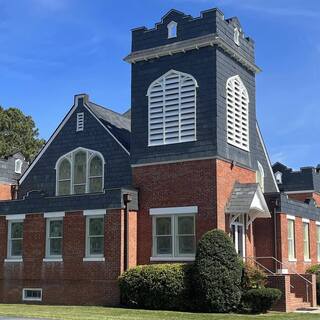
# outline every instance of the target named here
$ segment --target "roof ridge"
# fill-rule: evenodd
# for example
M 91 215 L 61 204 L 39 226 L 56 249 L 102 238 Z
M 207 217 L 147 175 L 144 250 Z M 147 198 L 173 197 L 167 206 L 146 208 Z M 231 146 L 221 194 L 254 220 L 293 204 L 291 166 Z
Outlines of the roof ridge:
M 89 104 L 102 109 L 110 112 L 118 116 L 119 116 L 125 120 L 129 121 L 130 122 L 132 121 L 128 118 L 124 116 L 120 113 L 111 109 L 100 105 L 93 102 L 89 101 Z

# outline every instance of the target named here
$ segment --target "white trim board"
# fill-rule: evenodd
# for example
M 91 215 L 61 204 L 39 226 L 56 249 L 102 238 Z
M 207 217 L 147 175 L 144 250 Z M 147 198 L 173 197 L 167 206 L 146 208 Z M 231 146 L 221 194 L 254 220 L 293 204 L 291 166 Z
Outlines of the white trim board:
M 314 190 L 302 190 L 298 191 L 284 191 L 285 194 L 298 194 L 309 193 L 313 193 L 316 191 Z
M 198 207 L 196 206 L 186 206 L 184 207 L 173 207 L 155 208 L 150 208 L 149 210 L 149 214 L 152 215 L 162 215 L 185 214 L 191 214 L 198 213 Z
M 83 213 L 84 216 L 97 216 L 106 215 L 106 209 L 91 209 L 89 210 L 84 210 Z
M 16 214 L 14 215 L 8 215 L 6 216 L 6 220 L 24 220 L 26 216 L 25 214 Z
M 47 212 L 45 213 L 44 214 L 44 218 L 50 218 L 63 217 L 65 216 L 65 212 Z

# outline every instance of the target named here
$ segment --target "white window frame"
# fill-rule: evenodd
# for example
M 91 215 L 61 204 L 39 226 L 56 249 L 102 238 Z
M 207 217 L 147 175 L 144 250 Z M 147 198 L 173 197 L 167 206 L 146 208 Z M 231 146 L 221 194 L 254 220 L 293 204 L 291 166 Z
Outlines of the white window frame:
M 173 70 L 172 69 L 151 83 L 148 89 L 147 95 L 148 99 L 148 147 L 163 145 L 196 141 L 197 139 L 197 92 L 198 84 L 194 77 L 188 74 Z M 166 79 L 171 77 L 173 75 L 179 76 L 179 84 L 176 101 L 179 101 L 173 105 L 178 105 L 178 139 L 173 141 L 167 141 L 169 138 L 170 130 L 174 127 L 167 127 L 165 120 L 166 114 L 173 111 L 170 108 L 170 103 L 166 99 L 166 91 L 164 88 L 166 85 Z M 190 80 L 192 84 L 190 91 L 194 90 L 193 95 L 195 99 L 185 102 L 180 100 L 185 99 L 190 99 L 189 96 L 185 97 L 182 97 L 183 83 Z M 151 120 L 154 113 L 154 108 L 161 108 L 162 105 L 162 112 L 155 112 L 160 114 L 157 118 L 162 118 L 162 126 L 156 129 L 152 127 Z M 159 93 L 162 98 L 157 102 L 153 102 L 159 104 L 158 106 L 152 105 L 152 100 L 153 89 L 156 87 L 160 87 Z M 194 126 L 194 134 L 189 137 L 183 137 L 183 126 L 189 126 L 187 125 Z M 151 129 L 156 130 L 158 129 L 162 131 L 162 138 L 157 141 L 153 141 L 151 137 Z M 189 119 L 182 119 L 183 113 L 184 108 L 188 109 L 188 107 L 193 109 L 194 116 Z M 191 106 L 185 107 L 185 103 L 190 103 Z M 187 115 L 189 112 L 184 111 Z M 183 123 L 184 120 L 188 122 Z
M 277 184 L 282 184 L 282 174 L 283 176 L 282 172 L 278 171 L 274 174 Z
M 62 261 L 63 251 L 63 225 L 64 221 L 63 220 L 63 216 L 59 217 L 54 217 L 46 218 L 46 256 L 44 260 L 45 261 Z M 52 222 L 53 221 L 62 221 L 62 233 L 61 237 L 50 237 L 50 222 Z M 59 255 L 51 255 L 50 252 L 50 240 L 53 239 L 61 239 L 62 245 L 61 250 L 61 254 Z
M 82 112 L 78 113 L 77 114 L 76 127 L 76 131 L 79 132 L 84 130 L 84 113 Z
M 195 258 L 195 254 L 180 254 L 178 246 L 179 246 L 178 236 L 178 219 L 181 217 L 193 217 L 194 222 L 194 226 L 193 235 L 196 241 L 196 213 L 180 213 L 178 214 L 156 214 L 152 215 L 152 257 L 149 259 L 152 261 L 193 261 Z M 156 224 L 157 218 L 171 218 L 171 234 L 170 234 L 172 241 L 172 254 L 157 254 L 157 245 Z
M 177 22 L 173 21 L 172 21 L 167 25 L 168 33 L 168 39 L 175 38 L 177 37 L 177 24 L 178 26 Z
M 74 162 L 75 154 L 80 151 L 86 152 L 86 176 L 85 189 L 85 193 L 90 193 L 90 178 L 93 178 L 93 176 L 90 176 L 90 168 L 89 168 L 91 161 L 95 156 L 99 156 L 102 162 L 102 190 L 98 192 L 103 192 L 104 188 L 105 161 L 103 156 L 100 152 L 80 147 L 79 147 L 66 154 L 62 156 L 57 160 L 55 168 L 56 172 L 56 195 L 59 196 L 59 181 L 64 181 L 59 179 L 59 170 L 61 162 L 66 159 L 70 162 L 71 168 L 70 191 L 70 195 L 61 195 L 65 196 L 75 195 L 74 188 Z M 64 180 L 68 181 L 69 179 Z
M 91 219 L 102 218 L 103 220 L 103 235 L 98 237 L 103 237 L 104 242 L 105 240 L 105 214 L 98 214 L 94 215 L 92 210 L 85 215 L 86 219 L 86 230 L 85 249 L 85 256 L 82 261 L 105 261 L 104 251 L 102 254 L 90 254 L 90 240 L 89 231 L 90 221 Z M 97 213 L 101 213 L 101 210 L 98 210 Z M 98 236 L 93 236 L 96 237 Z M 104 245 L 103 248 L 105 247 Z
M 316 238 L 317 248 L 317 261 L 320 262 L 320 222 L 318 221 L 316 221 L 316 234 L 317 240 Z
M 15 162 L 15 173 L 20 174 L 22 173 L 22 169 L 23 161 L 20 159 L 16 159 Z
M 42 296 L 43 298 L 42 292 L 42 288 L 23 288 L 22 293 L 22 301 L 42 301 Z M 29 291 L 39 291 L 41 294 L 40 298 L 30 298 L 26 297 L 26 292 Z
M 303 244 L 304 252 L 303 250 L 304 256 L 304 260 L 305 262 L 309 262 L 311 261 L 310 250 L 310 220 L 308 219 L 302 219 L 303 227 Z M 305 245 L 307 241 L 308 247 L 308 251 L 306 254 L 305 249 Z M 306 225 L 307 227 L 307 232 L 308 230 L 307 238 L 306 240 L 305 227 Z M 307 254 L 309 255 L 306 255 Z
M 237 46 L 240 46 L 240 32 L 238 28 L 236 26 L 234 29 L 234 41 Z
M 288 240 L 287 238 L 288 244 L 288 261 L 296 261 L 295 240 L 295 217 L 293 216 L 288 216 L 287 214 L 287 219 L 288 225 L 287 229 L 288 231 Z M 289 237 L 289 223 L 293 223 L 293 233 L 292 237 Z M 290 256 L 289 247 L 289 242 L 292 241 L 293 255 L 294 256 Z
M 248 91 L 244 84 L 239 75 L 235 75 L 227 79 L 226 86 L 226 123 L 227 143 L 245 151 L 250 151 L 250 137 L 249 118 L 250 100 Z M 240 99 L 236 98 L 237 94 L 235 87 L 235 83 L 238 83 L 239 89 L 241 93 L 241 99 Z M 241 103 L 241 111 L 239 106 Z M 237 99 L 240 101 L 234 101 Z M 237 107 L 236 102 L 238 105 Z
M 23 251 L 22 254 L 18 256 L 14 256 L 11 254 L 12 246 L 12 240 L 21 240 L 22 242 L 22 252 L 23 250 L 23 244 L 24 236 L 23 238 L 24 232 L 24 230 L 23 231 L 22 238 L 13 238 L 11 237 L 12 227 L 12 223 L 22 223 L 24 229 L 24 217 L 20 218 L 22 219 L 12 219 L 8 220 L 8 233 L 7 242 L 8 240 L 7 247 L 7 260 L 6 258 L 5 262 L 22 262 L 23 258 Z

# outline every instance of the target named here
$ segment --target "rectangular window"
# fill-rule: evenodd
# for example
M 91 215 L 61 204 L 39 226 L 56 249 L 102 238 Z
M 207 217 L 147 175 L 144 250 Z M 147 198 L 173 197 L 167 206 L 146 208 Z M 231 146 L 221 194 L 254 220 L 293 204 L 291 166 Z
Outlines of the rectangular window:
M 303 232 L 304 250 L 304 260 L 306 261 L 310 260 L 310 253 L 309 236 L 309 223 L 307 222 L 303 222 Z
M 63 230 L 63 219 L 61 218 L 48 218 L 46 221 L 46 257 L 49 258 L 61 258 L 62 256 L 62 252 Z
M 319 262 L 320 260 L 320 225 L 315 226 L 317 227 L 317 258 Z
M 295 260 L 295 221 L 290 219 L 288 219 L 288 255 L 289 261 L 291 260 Z
M 153 256 L 156 257 L 194 257 L 195 253 L 195 216 L 190 214 L 182 215 L 175 215 L 153 216 Z
M 103 257 L 104 255 L 104 216 L 87 216 L 86 221 L 86 257 L 89 258 L 96 258 Z
M 22 300 L 25 301 L 42 301 L 42 289 L 34 289 L 24 288 L 22 294 Z
M 11 259 L 21 259 L 22 257 L 23 241 L 23 220 L 13 220 L 8 222 L 8 258 Z
M 83 112 L 81 113 L 77 113 L 77 124 L 76 129 L 77 133 L 79 131 L 83 131 L 84 129 L 84 114 Z

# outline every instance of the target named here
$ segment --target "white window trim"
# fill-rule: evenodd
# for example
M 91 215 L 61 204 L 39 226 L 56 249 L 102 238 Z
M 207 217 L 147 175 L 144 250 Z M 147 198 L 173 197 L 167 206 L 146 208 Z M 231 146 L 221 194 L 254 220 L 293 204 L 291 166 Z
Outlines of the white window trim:
M 309 250 L 308 248 L 309 258 L 307 258 L 305 257 L 305 253 L 303 250 L 304 256 L 304 262 L 311 262 L 311 254 L 310 250 L 311 252 L 310 241 L 310 220 L 308 219 L 303 218 L 302 220 L 303 226 L 303 244 L 304 246 L 305 238 L 304 240 L 305 235 L 305 231 L 304 226 L 305 224 L 308 225 L 308 242 Z
M 91 209 L 89 210 L 84 210 L 83 213 L 84 216 L 101 216 L 106 215 L 106 209 Z
M 173 21 L 172 21 L 167 25 L 168 33 L 168 39 L 176 38 L 178 34 L 177 33 L 177 24 L 178 26 L 177 22 Z M 174 34 L 172 34 L 172 29 L 176 29 L 175 30 Z
M 156 146 L 174 144 L 179 143 L 192 142 L 197 140 L 197 92 L 198 84 L 196 80 L 192 75 L 171 69 L 171 70 L 166 73 L 151 83 L 149 87 L 147 92 L 148 102 L 148 147 L 152 147 Z M 166 79 L 172 73 L 179 75 L 181 81 L 181 77 L 192 79 L 194 86 L 194 138 L 187 140 L 181 139 L 181 118 L 179 112 L 179 129 L 178 127 L 179 136 L 178 141 L 166 141 L 166 135 L 164 122 L 162 128 L 163 132 L 163 136 L 161 141 L 155 142 L 151 142 L 150 129 L 151 108 L 150 104 L 150 100 L 151 92 L 154 86 L 160 83 L 161 87 L 161 81 Z M 181 107 L 180 103 L 181 97 L 181 86 L 179 86 L 179 92 L 178 90 L 179 100 L 179 110 Z M 163 118 L 164 116 L 164 111 L 163 112 Z M 165 92 L 163 90 L 163 95 Z
M 104 252 L 102 253 L 104 254 L 92 255 L 90 254 L 89 239 L 89 223 L 90 219 L 99 218 L 103 218 L 103 238 L 105 241 L 105 215 L 95 215 L 91 214 L 86 216 L 86 222 L 85 220 L 86 225 L 86 229 L 85 248 L 85 256 L 83 259 L 83 261 L 105 261 Z M 105 249 L 104 246 L 103 244 L 103 248 Z
M 23 221 L 25 219 L 26 215 L 24 214 L 17 214 L 15 215 L 8 215 L 6 216 L 6 220 L 19 220 Z
M 43 258 L 43 262 L 63 262 L 63 258 L 55 258 L 45 257 L 47 258 Z
M 149 210 L 149 214 L 152 215 L 165 215 L 184 214 L 193 214 L 198 213 L 198 207 L 196 206 L 186 206 L 184 207 L 172 207 L 154 208 L 150 208 Z
M 226 84 L 225 92 L 226 98 L 225 96 L 226 110 L 226 133 L 227 143 L 240 149 L 249 152 L 250 150 L 250 128 L 249 117 L 250 103 L 250 99 L 248 91 L 239 75 L 235 75 L 227 79 Z M 237 139 L 241 141 L 235 141 L 235 119 L 234 112 L 235 106 L 234 99 L 232 103 L 228 101 L 229 83 L 232 88 L 234 87 L 233 83 L 236 81 L 239 82 L 239 85 L 246 98 L 246 118 L 244 122 L 241 118 L 241 126 L 239 130 L 240 132 L 240 137 Z M 246 131 L 246 146 L 243 141 L 245 135 L 244 131 Z M 233 108 L 233 115 L 229 113 L 232 113 L 228 110 Z M 231 122 L 233 117 L 233 122 L 229 124 L 229 117 Z M 228 129 L 229 125 L 231 128 L 230 134 Z
M 42 301 L 43 291 L 42 293 L 42 288 L 23 288 L 22 293 L 22 301 Z M 27 291 L 40 291 L 41 293 L 41 297 L 39 298 L 29 298 L 25 297 L 25 292 Z
M 45 262 L 54 261 L 58 261 L 62 260 L 63 252 L 63 221 L 63 217 L 52 217 L 50 218 L 46 218 L 46 255 L 44 259 Z M 49 238 L 50 226 L 50 222 L 53 221 L 62 221 L 62 234 L 61 238 L 62 246 L 61 251 L 62 249 L 61 255 L 51 255 L 50 252 L 50 239 L 52 238 Z
M 262 192 L 264 192 L 265 182 L 265 174 L 264 169 L 260 162 L 258 160 L 257 164 L 258 166 L 258 170 L 261 176 L 261 182 L 262 186 L 261 184 L 260 186 L 262 190 Z M 258 180 L 257 182 L 259 182 Z M 257 177 L 258 179 L 258 176 Z
M 65 212 L 61 211 L 62 212 L 48 212 L 44 213 L 44 218 L 56 218 L 61 217 L 61 218 L 65 217 Z
M 236 26 L 234 29 L 234 41 L 237 46 L 240 46 L 240 31 Z
M 89 188 L 90 178 L 92 178 L 92 176 L 90 176 L 89 168 L 91 160 L 96 156 L 100 157 L 102 161 L 102 190 L 99 192 L 103 192 L 104 188 L 105 161 L 103 155 L 98 151 L 80 147 L 79 147 L 63 155 L 57 160 L 55 168 L 56 172 L 56 195 L 59 196 L 58 194 L 59 190 L 59 167 L 61 162 L 65 159 L 67 159 L 70 163 L 71 167 L 70 188 L 70 194 L 68 195 L 60 195 L 63 196 L 67 196 L 74 195 L 74 182 L 73 184 L 74 178 L 74 156 L 77 152 L 81 151 L 86 152 L 86 177 L 85 190 L 85 194 L 90 192 Z M 67 182 L 70 179 L 66 179 Z
M 11 234 L 12 223 L 22 223 L 22 225 L 24 221 L 24 219 L 18 219 L 20 220 L 14 219 L 10 219 L 8 223 L 8 227 L 7 244 L 7 257 L 5 260 L 5 262 L 22 262 L 23 260 L 23 256 L 12 256 L 11 253 L 12 246 L 11 241 L 12 241 Z M 24 230 L 23 230 L 22 236 L 22 251 L 23 249 L 23 244 L 24 234 Z M 23 228 L 24 229 L 24 225 L 23 226 Z
M 282 177 L 283 173 L 279 171 L 278 170 L 275 174 L 274 172 L 274 176 L 276 180 L 277 184 L 282 184 Z
M 177 235 L 177 221 L 179 217 L 192 216 L 194 220 L 194 236 L 196 239 L 196 215 L 193 213 L 185 213 L 183 214 L 167 214 L 153 215 L 152 218 L 152 256 L 150 257 L 150 261 L 193 261 L 195 258 L 195 254 L 178 254 L 177 239 L 176 241 Z M 157 254 L 156 245 L 156 219 L 162 217 L 166 217 L 171 218 L 171 226 L 172 248 L 172 254 Z
M 287 219 L 291 221 L 293 221 L 293 252 L 294 256 L 292 257 L 289 256 L 289 233 L 287 238 L 288 244 L 288 260 L 289 262 L 293 262 L 297 261 L 296 256 L 296 240 L 295 223 L 295 217 L 293 216 L 287 215 Z M 288 231 L 288 226 L 287 229 Z
M 22 169 L 23 161 L 20 159 L 16 159 L 15 162 L 15 173 L 20 174 L 22 173 Z
M 76 123 L 76 132 L 84 131 L 84 112 L 79 112 L 78 114 L 77 112 Z

